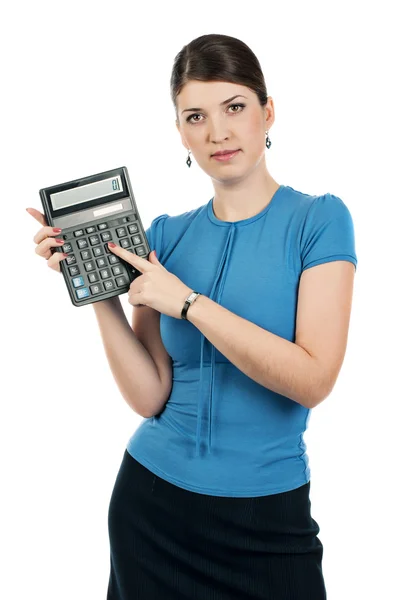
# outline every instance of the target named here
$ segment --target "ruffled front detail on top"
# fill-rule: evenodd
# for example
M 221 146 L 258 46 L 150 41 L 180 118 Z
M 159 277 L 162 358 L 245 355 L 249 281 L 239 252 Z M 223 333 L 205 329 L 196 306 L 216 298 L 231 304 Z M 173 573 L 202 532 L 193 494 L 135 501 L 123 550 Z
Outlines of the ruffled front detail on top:
M 196 445 L 196 456 L 200 456 L 200 449 L 202 442 L 205 446 L 208 454 L 211 454 L 212 415 L 214 391 L 215 348 L 212 344 L 211 351 L 210 376 L 210 391 L 208 403 L 206 401 L 206 395 L 202 394 L 203 386 L 203 366 L 204 346 L 206 339 L 202 333 L 201 336 L 200 382 L 199 387 L 198 410 L 197 422 Z M 222 295 L 226 276 L 228 269 L 230 257 L 236 231 L 235 223 L 230 223 L 229 229 L 222 256 L 214 283 L 210 293 L 209 298 L 218 303 Z M 207 419 L 204 418 L 204 413 L 207 403 Z M 208 430 L 203 431 L 204 427 Z

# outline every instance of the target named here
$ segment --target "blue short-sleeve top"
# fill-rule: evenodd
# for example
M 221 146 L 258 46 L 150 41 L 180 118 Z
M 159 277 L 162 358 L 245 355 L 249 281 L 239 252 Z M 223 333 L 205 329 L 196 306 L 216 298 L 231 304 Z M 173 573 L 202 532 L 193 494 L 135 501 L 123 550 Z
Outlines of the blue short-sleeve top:
M 297 488 L 310 480 L 310 470 L 306 444 L 303 437 L 308 425 L 311 410 L 289 398 L 274 392 L 251 379 L 219 352 L 190 321 L 160 314 L 160 331 L 163 343 L 172 360 L 173 378 L 172 390 L 162 412 L 142 422 L 127 443 L 127 451 L 138 461 L 160 477 L 187 490 L 215 496 L 250 497 L 273 494 Z M 305 269 L 331 261 L 349 261 L 357 265 L 353 222 L 349 209 L 340 198 L 329 193 L 317 196 L 303 193 L 281 184 L 263 211 L 249 218 L 233 222 L 218 220 L 213 209 L 213 198 L 203 206 L 176 216 L 163 214 L 155 218 L 146 232 L 151 249 L 155 249 L 159 261 L 193 290 L 198 291 L 242 318 L 294 343 L 297 301 L 300 276 Z

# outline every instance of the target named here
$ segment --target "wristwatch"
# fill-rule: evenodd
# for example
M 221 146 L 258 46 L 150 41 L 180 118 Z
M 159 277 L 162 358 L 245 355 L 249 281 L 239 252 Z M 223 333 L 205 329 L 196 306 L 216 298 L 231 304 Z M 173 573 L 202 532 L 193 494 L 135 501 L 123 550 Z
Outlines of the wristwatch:
M 199 292 L 194 291 L 186 298 L 184 306 L 181 313 L 181 318 L 187 320 L 188 320 L 186 316 L 188 309 L 197 298 L 197 297 L 201 295 Z

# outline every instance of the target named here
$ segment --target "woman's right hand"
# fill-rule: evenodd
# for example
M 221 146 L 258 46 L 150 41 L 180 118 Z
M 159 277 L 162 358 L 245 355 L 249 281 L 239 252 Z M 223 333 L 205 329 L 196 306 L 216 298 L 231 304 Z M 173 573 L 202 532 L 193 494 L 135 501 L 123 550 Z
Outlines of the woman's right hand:
M 38 231 L 34 237 L 33 240 L 37 245 L 35 249 L 36 254 L 46 259 L 49 267 L 57 272 L 61 272 L 60 265 L 60 261 L 66 258 L 62 252 L 53 251 L 52 248 L 65 244 L 65 240 L 61 239 L 58 243 L 56 236 L 60 234 L 60 231 L 56 232 L 48 224 L 44 214 L 33 208 L 26 208 L 27 212 L 33 216 L 42 226 Z

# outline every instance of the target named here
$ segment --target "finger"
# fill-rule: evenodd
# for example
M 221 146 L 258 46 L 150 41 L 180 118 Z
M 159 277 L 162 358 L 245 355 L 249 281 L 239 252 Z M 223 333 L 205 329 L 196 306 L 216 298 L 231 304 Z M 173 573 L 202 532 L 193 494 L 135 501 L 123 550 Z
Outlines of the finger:
M 50 258 L 48 259 L 47 263 L 49 267 L 58 272 L 62 271 L 61 270 L 60 266 L 60 262 L 66 258 L 62 252 L 54 252 Z
M 142 301 L 142 292 L 140 291 L 135 291 L 134 293 L 132 288 L 136 282 L 136 280 L 131 283 L 128 293 L 128 302 L 133 306 L 145 306 L 145 304 L 141 303 Z
M 48 223 L 45 217 L 46 216 L 34 208 L 26 208 L 26 211 L 31 215 L 44 226 L 48 226 Z
M 55 236 L 60 234 L 60 231 L 54 231 L 54 228 L 48 225 L 47 221 L 44 214 L 33 208 L 27 208 L 26 211 L 33 216 L 36 220 L 40 222 L 43 226 L 36 234 L 32 240 L 37 244 L 38 244 L 48 236 Z
M 155 267 L 148 260 L 141 257 L 132 252 L 129 251 L 116 244 L 112 247 L 108 241 L 108 246 L 113 253 L 117 255 L 130 264 L 138 269 L 141 273 L 152 270 Z
M 62 245 L 66 242 L 60 238 L 46 237 L 43 241 L 38 244 L 35 249 L 36 254 L 45 258 L 49 259 L 53 253 L 52 250 L 54 247 L 58 247 L 62 248 Z M 57 234 L 52 234 L 55 235 Z
M 57 229 L 50 226 L 44 226 L 36 233 L 33 239 L 33 241 L 37 244 L 39 244 L 44 240 L 49 237 L 56 238 L 54 237 L 60 236 L 62 230 L 60 231 L 55 229 Z
M 54 231 L 54 228 L 50 226 L 47 222 L 46 217 L 40 212 L 34 208 L 27 208 L 26 211 L 33 217 L 43 225 L 43 226 L 36 234 L 33 239 L 36 244 L 40 244 L 41 241 L 45 239 L 50 235 L 54 237 L 60 234 L 60 231 Z

